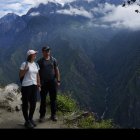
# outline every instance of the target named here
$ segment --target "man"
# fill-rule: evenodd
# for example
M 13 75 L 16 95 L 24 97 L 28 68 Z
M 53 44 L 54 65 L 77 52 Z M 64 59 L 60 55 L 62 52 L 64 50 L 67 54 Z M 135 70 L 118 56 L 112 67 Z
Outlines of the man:
M 56 114 L 56 103 L 57 89 L 59 85 L 60 87 L 60 74 L 57 62 L 55 58 L 51 56 L 51 51 L 49 47 L 50 46 L 46 46 L 42 48 L 42 52 L 43 56 L 42 58 L 38 60 L 38 62 L 40 69 L 39 73 L 41 82 L 41 93 L 40 91 L 41 97 L 40 114 L 40 122 L 43 122 L 45 118 L 46 110 L 46 97 L 48 92 L 49 92 L 51 108 L 51 117 L 50 117 L 52 121 L 57 121 Z

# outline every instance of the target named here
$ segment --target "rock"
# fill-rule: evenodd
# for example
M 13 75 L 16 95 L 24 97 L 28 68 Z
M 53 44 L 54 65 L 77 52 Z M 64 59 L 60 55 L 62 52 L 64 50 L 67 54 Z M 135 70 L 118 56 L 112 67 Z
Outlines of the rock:
M 18 111 L 22 110 L 21 109 L 21 106 L 16 106 L 15 110 Z
M 0 107 L 6 109 L 11 112 L 12 111 L 17 111 L 21 110 L 21 95 L 18 85 L 14 84 L 11 84 L 7 85 L 4 89 L 0 89 Z
M 71 116 L 67 116 L 69 117 L 65 118 L 65 122 L 68 123 L 77 124 L 78 120 L 81 120 L 82 118 L 86 118 L 90 116 L 96 117 L 95 116 L 95 113 L 86 111 L 79 114 L 77 114 L 75 113 L 71 114 Z M 96 119 L 97 118 L 95 118 L 95 119 Z

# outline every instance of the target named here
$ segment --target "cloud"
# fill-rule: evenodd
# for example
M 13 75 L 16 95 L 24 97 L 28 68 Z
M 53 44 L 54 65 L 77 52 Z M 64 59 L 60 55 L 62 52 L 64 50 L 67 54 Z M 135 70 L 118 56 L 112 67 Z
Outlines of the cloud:
M 32 16 L 37 16 L 41 14 L 38 12 L 33 12 L 29 15 Z
M 1 17 L 8 13 L 14 13 L 19 15 L 23 15 L 26 14 L 29 9 L 33 7 L 37 6 L 41 3 L 47 4 L 48 2 L 52 2 L 59 3 L 63 5 L 66 3 L 71 2 L 76 0 L 0 0 L 0 17 Z
M 40 3 L 44 3 L 45 4 L 49 2 L 53 2 L 63 4 L 74 1 L 76 0 L 23 0 L 23 3 L 34 5 L 34 6 L 40 4 Z
M 100 13 L 105 14 L 114 10 L 116 7 L 114 4 L 104 3 L 106 4 L 98 4 L 98 7 L 93 8 L 92 11 L 96 13 Z
M 120 5 L 116 5 L 107 3 L 104 4 L 99 4 L 98 7 L 96 7 L 87 11 L 82 7 L 74 7 L 70 6 L 70 9 L 66 9 L 57 11 L 57 13 L 61 14 L 74 15 L 79 15 L 92 19 L 94 26 L 99 26 L 105 28 L 120 28 L 136 30 L 140 30 L 140 14 L 138 14 L 134 11 L 139 8 L 139 6 L 135 4 L 125 7 L 125 8 Z M 32 7 L 38 6 L 40 3 L 44 3 L 45 5 L 49 1 L 62 4 L 63 5 L 70 2 L 74 1 L 76 0 L 0 0 L 0 17 L 1 17 L 8 13 L 15 13 L 19 15 L 23 15 Z M 39 15 L 39 13 L 32 13 L 31 16 L 35 16 Z M 95 0 L 84 0 L 90 2 Z
M 89 3 L 94 1 L 96 0 L 84 0 L 87 1 Z
M 70 6 L 70 9 L 58 10 L 57 13 L 61 14 L 72 15 L 76 15 L 74 16 L 78 15 L 83 16 L 88 18 L 92 18 L 93 17 L 92 13 L 91 13 L 87 11 L 82 7 L 77 9 L 78 8 L 72 8 L 74 7 Z
M 1 17 L 8 13 L 14 13 L 20 15 L 22 15 L 26 13 L 29 7 L 26 3 L 26 5 L 22 3 L 24 1 L 22 0 L 9 0 L 3 1 L 5 0 L 0 0 L 0 8 L 1 6 L 0 11 L 0 17 Z
M 19 3 L 13 3 L 15 4 L 10 4 L 5 6 L 6 9 L 11 9 L 20 10 L 22 7 L 23 6 Z
M 92 9 L 92 11 L 94 11 L 96 13 L 102 14 L 102 17 L 100 18 L 101 26 L 106 25 L 113 28 L 122 28 L 134 30 L 140 30 L 140 14 L 138 14 L 134 11 L 139 8 L 139 6 L 134 4 L 134 5 L 129 6 L 125 8 L 120 5 L 116 6 L 111 4 L 106 3 L 105 5 L 99 5 L 99 7 L 97 8 Z

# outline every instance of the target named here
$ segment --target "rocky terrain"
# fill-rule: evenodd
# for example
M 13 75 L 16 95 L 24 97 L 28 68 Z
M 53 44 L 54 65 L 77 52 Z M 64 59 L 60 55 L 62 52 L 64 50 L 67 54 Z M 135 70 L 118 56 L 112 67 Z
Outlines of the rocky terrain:
M 20 90 L 18 85 L 14 84 L 9 84 L 4 88 L 0 88 L 0 128 L 9 128 L 20 129 L 24 128 L 24 121 L 21 109 L 21 95 Z M 49 119 L 49 113 L 46 117 L 46 122 L 42 123 L 39 124 L 38 120 L 39 116 L 39 101 L 37 104 L 36 111 L 34 117 L 35 122 L 37 123 L 37 127 L 35 128 L 63 128 L 67 127 L 63 124 L 63 120 L 61 116 L 61 119 L 60 117 L 57 123 L 55 123 L 50 120 Z
M 64 95 L 59 93 L 57 97 L 57 113 L 58 121 L 54 122 L 50 120 L 50 110 L 49 101 L 47 97 L 47 109 L 46 118 L 45 122 L 41 123 L 39 123 L 39 108 L 40 104 L 39 100 L 37 103 L 36 110 L 34 116 L 34 121 L 35 121 L 37 125 L 36 129 L 41 129 L 41 128 L 45 129 L 49 129 L 60 128 L 58 129 L 65 128 L 112 128 L 114 127 L 111 121 L 109 120 L 99 120 L 99 119 L 96 113 L 81 110 L 78 106 L 74 99 L 73 100 L 70 96 Z M 23 129 L 24 127 L 24 121 L 21 109 L 22 102 L 21 101 L 21 94 L 19 86 L 15 84 L 10 84 L 5 87 L 1 88 L 0 89 L 0 129 L 4 128 L 5 129 Z
M 2 108 L 12 112 L 13 111 L 19 111 L 21 108 L 21 95 L 20 90 L 18 85 L 14 84 L 10 84 L 8 85 L 4 88 L 0 88 L 0 108 Z

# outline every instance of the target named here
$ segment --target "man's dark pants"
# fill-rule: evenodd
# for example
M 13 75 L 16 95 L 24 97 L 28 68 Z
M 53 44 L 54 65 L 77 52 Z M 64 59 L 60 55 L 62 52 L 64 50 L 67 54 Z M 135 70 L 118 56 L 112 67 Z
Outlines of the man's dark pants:
M 45 117 L 46 111 L 46 105 L 47 105 L 46 101 L 46 97 L 49 92 L 50 101 L 51 109 L 51 117 L 55 116 L 56 114 L 56 103 L 57 89 L 57 85 L 56 80 L 51 80 L 46 82 L 45 83 L 44 81 L 42 85 L 40 94 L 41 98 L 40 113 L 40 118 Z

